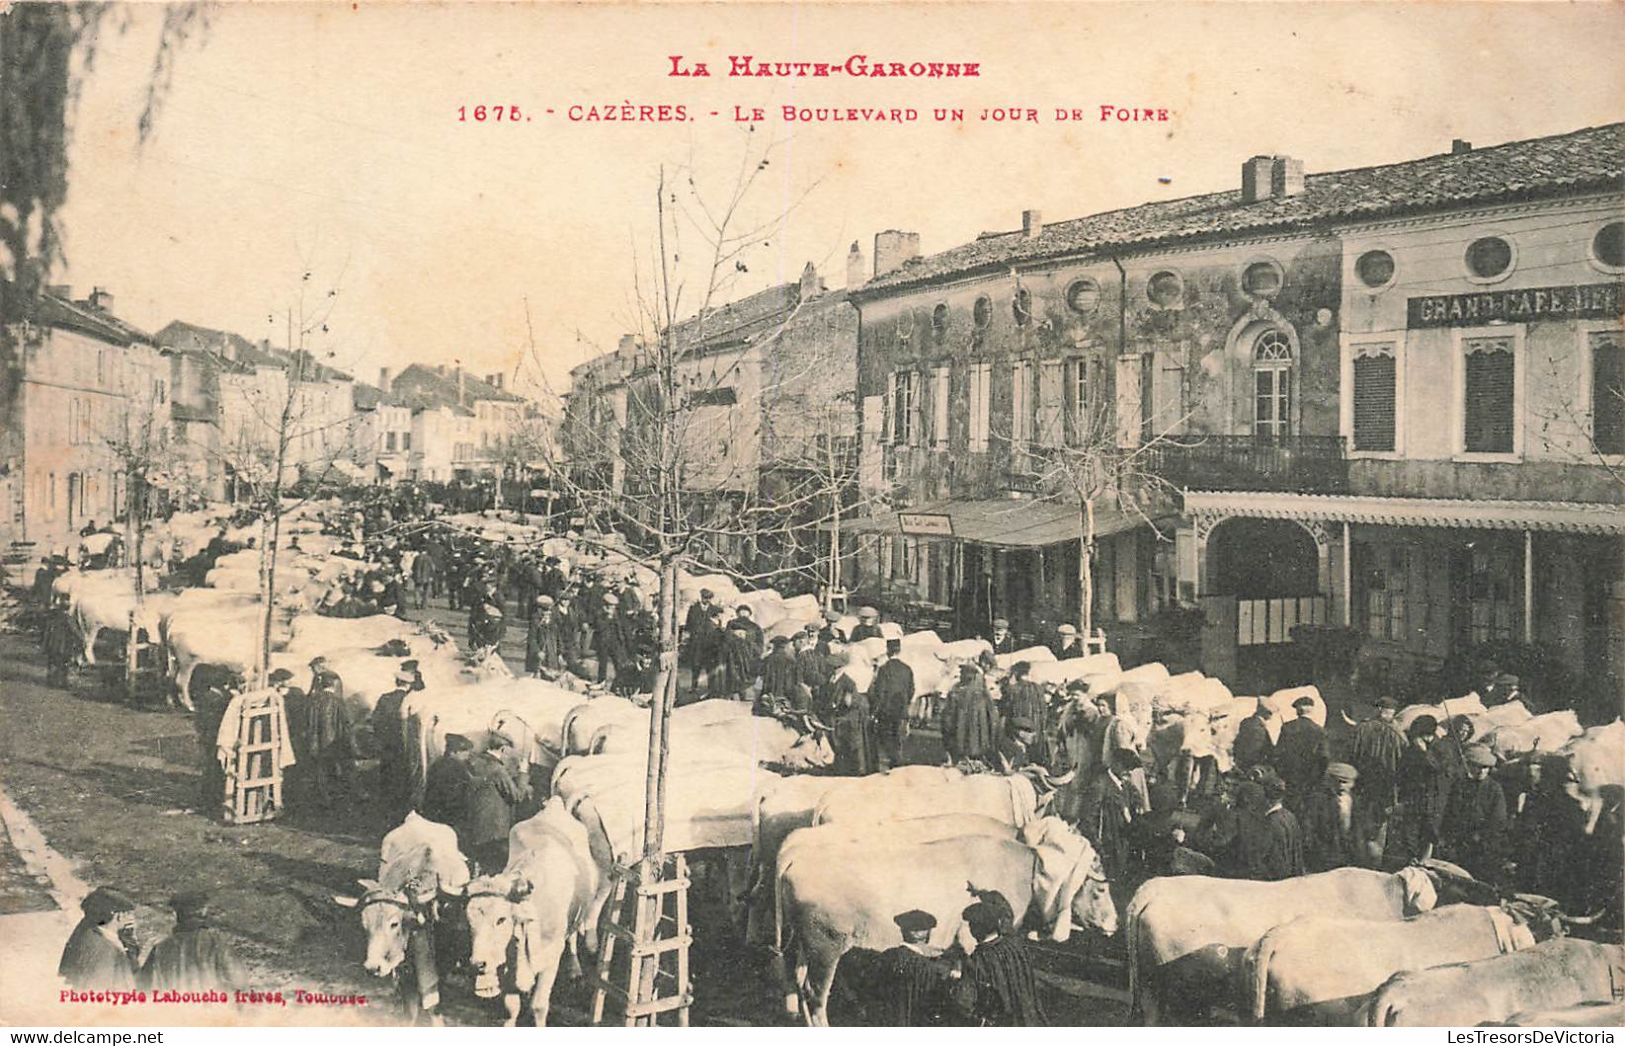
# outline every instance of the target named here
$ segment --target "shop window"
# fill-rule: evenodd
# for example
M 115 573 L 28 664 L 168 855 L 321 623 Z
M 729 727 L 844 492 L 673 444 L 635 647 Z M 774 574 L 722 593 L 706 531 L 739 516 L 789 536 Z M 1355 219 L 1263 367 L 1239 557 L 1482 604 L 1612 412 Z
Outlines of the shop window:
M 1254 436 L 1261 441 L 1276 442 L 1288 437 L 1290 430 L 1292 366 L 1293 361 L 1290 341 L 1285 332 L 1273 327 L 1260 335 L 1254 347 L 1255 404 Z
M 1509 337 L 1469 338 L 1464 342 L 1465 366 L 1463 450 L 1469 453 L 1511 454 L 1514 450 L 1515 373 L 1513 339 Z
M 1468 588 L 1471 640 L 1475 644 L 1511 639 L 1513 635 L 1513 615 L 1514 599 L 1511 556 L 1503 550 L 1476 547 L 1470 550 Z
M 1368 564 L 1364 578 L 1365 595 L 1363 607 L 1365 632 L 1372 638 L 1402 642 L 1406 637 L 1405 622 L 1409 568 L 1407 549 L 1401 545 L 1361 549 Z
M 1393 344 L 1389 343 L 1354 346 L 1353 377 L 1353 449 L 1358 451 L 1393 452 L 1396 448 L 1396 363 Z
M 1592 359 L 1592 408 L 1593 440 L 1597 453 L 1613 455 L 1625 454 L 1625 337 L 1619 330 L 1591 333 L 1590 344 Z

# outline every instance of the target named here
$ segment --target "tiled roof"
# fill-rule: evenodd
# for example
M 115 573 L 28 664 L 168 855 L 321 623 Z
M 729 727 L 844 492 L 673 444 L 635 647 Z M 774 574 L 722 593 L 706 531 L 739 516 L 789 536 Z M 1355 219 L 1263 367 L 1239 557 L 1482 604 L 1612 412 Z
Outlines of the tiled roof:
M 134 342 L 157 344 L 152 335 L 145 333 L 108 312 L 52 294 L 44 294 L 41 300 L 40 319 L 46 326 L 77 331 L 116 345 L 128 345 Z
M 394 396 L 401 404 L 415 408 L 449 407 L 458 412 L 471 413 L 463 403 L 483 401 L 522 402 L 522 397 L 497 388 L 465 370 L 462 376 L 463 397 L 459 397 L 459 378 L 455 371 L 449 370 L 444 374 L 424 364 L 412 364 L 405 368 L 391 383 Z
M 1022 262 L 1114 248 L 1136 248 L 1181 241 L 1250 234 L 1460 206 L 1531 199 L 1572 192 L 1625 188 L 1625 123 L 1616 123 L 1557 135 L 1387 165 L 1308 175 L 1301 195 L 1244 203 L 1239 189 L 1146 204 L 1047 225 L 1037 237 L 1026 238 L 1019 232 L 988 233 L 969 243 L 907 263 L 900 269 L 867 282 L 854 297 Z
M 176 320 L 165 326 L 158 334 L 158 343 L 181 352 L 206 352 L 222 360 L 237 364 L 240 368 L 267 367 L 286 370 L 293 355 L 286 349 L 264 343 L 256 344 L 236 333 L 208 328 Z M 314 356 L 307 353 L 309 361 L 304 369 L 307 381 L 352 381 L 351 375 L 315 360 Z

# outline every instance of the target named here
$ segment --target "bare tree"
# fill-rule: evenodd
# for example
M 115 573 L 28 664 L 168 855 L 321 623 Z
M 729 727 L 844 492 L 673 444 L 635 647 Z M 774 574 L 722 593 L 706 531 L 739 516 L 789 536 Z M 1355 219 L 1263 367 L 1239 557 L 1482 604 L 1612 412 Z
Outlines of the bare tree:
M 1616 354 L 1624 353 L 1618 333 L 1600 332 L 1595 336 L 1611 340 L 1605 344 L 1612 352 L 1595 352 L 1591 368 L 1585 368 L 1578 354 L 1549 352 L 1537 357 L 1536 377 L 1531 386 L 1544 391 L 1532 411 L 1532 433 L 1545 448 L 1576 464 L 1601 468 L 1618 486 L 1625 490 L 1625 456 L 1620 452 L 1625 440 L 1620 419 L 1625 418 L 1625 375 L 1615 362 L 1608 373 L 1597 373 Z M 1581 382 L 1589 376 L 1593 387 L 1586 391 Z M 1588 346 L 1585 352 L 1606 346 Z
M 104 438 L 125 478 L 127 544 L 134 567 L 135 595 L 138 604 L 144 602 L 146 586 L 146 539 L 150 530 L 154 493 L 174 486 L 179 460 L 171 430 L 167 422 L 167 397 L 161 394 L 159 384 L 150 382 L 146 396 L 126 394 L 119 431 L 104 433 Z

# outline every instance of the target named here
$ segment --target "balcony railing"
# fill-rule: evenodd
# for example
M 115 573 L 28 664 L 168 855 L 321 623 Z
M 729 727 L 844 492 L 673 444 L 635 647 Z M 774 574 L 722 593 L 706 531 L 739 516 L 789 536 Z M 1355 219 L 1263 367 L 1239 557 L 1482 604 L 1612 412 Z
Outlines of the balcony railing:
M 1251 436 L 1211 435 L 1180 437 L 1175 441 L 1144 449 L 1146 469 L 1177 485 L 1192 489 L 1289 491 L 1307 493 L 1342 493 L 1348 490 L 1348 465 L 1345 455 L 1345 439 L 1338 436 L 1289 436 L 1268 438 Z

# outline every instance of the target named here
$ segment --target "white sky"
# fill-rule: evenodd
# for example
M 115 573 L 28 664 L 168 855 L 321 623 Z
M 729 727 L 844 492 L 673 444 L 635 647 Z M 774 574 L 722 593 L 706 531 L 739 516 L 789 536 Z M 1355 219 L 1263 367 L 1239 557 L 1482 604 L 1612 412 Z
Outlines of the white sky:
M 1036 207 L 1051 221 L 1154 199 L 1217 190 L 1238 182 L 1241 160 L 1260 151 L 1300 156 L 1311 173 L 1446 152 L 1453 136 L 1485 145 L 1625 119 L 1625 4 L 1123 4 L 661 7 L 285 4 L 222 7 L 207 34 L 181 52 L 154 138 L 138 149 L 135 135 L 161 10 L 132 6 L 126 32 L 108 35 L 78 109 L 66 227 L 69 264 L 53 281 L 112 289 L 121 316 L 152 331 L 177 318 L 283 342 L 283 310 L 298 304 L 302 272 L 311 306 L 338 287 L 328 326 L 334 360 L 375 382 L 378 367 L 460 360 L 477 372 L 512 371 L 526 345 L 525 298 L 552 382 L 628 328 L 633 246 L 648 244 L 656 167 L 693 158 L 703 184 L 724 190 L 741 155 L 742 130 L 707 113 L 740 105 L 912 105 L 922 110 L 918 125 L 785 125 L 773 119 L 755 133 L 786 138 L 756 196 L 757 217 L 774 214 L 815 186 L 778 234 L 753 250 L 734 296 L 794 278 L 808 259 L 840 287 L 847 245 L 888 227 L 919 231 L 927 254 L 1019 222 L 1021 209 Z M 790 60 L 838 60 L 856 52 L 874 59 L 980 61 L 980 79 L 745 81 L 724 76 L 729 53 Z M 570 124 L 561 115 L 570 104 L 687 103 L 697 121 L 670 125 Z M 1055 123 L 1056 106 L 1094 110 L 1102 103 L 1170 108 L 1169 124 Z M 515 103 L 535 118 L 521 125 L 457 123 L 458 106 Z M 986 125 L 974 119 L 985 106 L 1037 107 L 1039 125 Z M 711 62 L 710 80 L 666 77 L 671 53 Z M 967 108 L 965 125 L 933 123 L 932 105 Z

